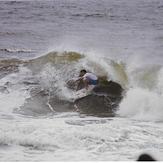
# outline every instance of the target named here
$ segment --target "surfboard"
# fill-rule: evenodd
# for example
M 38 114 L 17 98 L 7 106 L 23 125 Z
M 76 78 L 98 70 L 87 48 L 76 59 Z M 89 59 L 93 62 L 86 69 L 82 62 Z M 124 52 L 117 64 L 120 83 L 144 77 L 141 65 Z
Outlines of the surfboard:
M 77 80 L 73 78 L 74 79 L 69 80 L 66 84 L 67 84 L 67 89 L 68 87 L 71 91 L 71 100 L 74 101 L 81 98 L 86 96 L 92 93 L 92 91 L 95 86 L 96 85 L 89 85 L 87 90 L 86 88 L 85 90 L 83 82 L 79 83 L 78 83 L 74 82 Z M 77 91 L 76 92 L 77 86 L 79 84 L 79 87 Z

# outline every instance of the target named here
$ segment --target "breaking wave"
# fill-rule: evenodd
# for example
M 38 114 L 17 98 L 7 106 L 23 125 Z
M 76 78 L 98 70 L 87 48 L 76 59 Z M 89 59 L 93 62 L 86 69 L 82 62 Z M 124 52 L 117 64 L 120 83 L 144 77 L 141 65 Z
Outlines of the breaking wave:
M 20 106 L 15 106 L 16 111 L 22 114 L 29 114 L 40 115 L 48 114 L 54 111 L 49 102 L 55 99 L 61 100 L 65 100 L 70 101 L 74 93 L 66 87 L 66 83 L 68 80 L 78 76 L 79 71 L 84 68 L 90 71 L 95 73 L 100 76 L 106 76 L 108 80 L 112 80 L 119 83 L 125 90 L 125 95 L 121 103 L 117 112 L 117 116 L 123 116 L 131 118 L 151 120 L 162 120 L 163 116 L 162 108 L 163 104 L 162 102 L 163 92 L 163 68 L 159 65 L 152 65 L 139 68 L 131 68 L 129 64 L 121 61 L 116 61 L 105 57 L 99 56 L 92 54 L 83 54 L 83 53 L 67 51 L 61 52 L 51 51 L 53 52 L 48 53 L 45 55 L 32 59 L 28 60 L 19 60 L 15 59 L 3 60 L 0 61 L 1 84 L 0 89 L 1 93 L 0 96 L 4 99 L 12 96 L 11 94 L 15 93 L 17 98 L 23 94 L 25 95 L 21 98 Z M 57 105 L 55 107 L 57 108 L 61 107 L 62 102 L 56 101 Z M 6 106 L 1 106 L 4 108 Z M 19 92 L 15 92 L 16 90 Z
M 119 107 L 118 115 L 119 113 L 119 115 L 131 118 L 144 120 L 157 121 L 162 121 L 163 119 L 163 100 L 162 102 L 163 94 L 163 69 L 159 66 L 158 66 L 148 69 L 146 68 L 143 72 L 142 70 L 136 73 L 137 74 L 132 74 L 132 87 L 129 88 L 126 94 Z

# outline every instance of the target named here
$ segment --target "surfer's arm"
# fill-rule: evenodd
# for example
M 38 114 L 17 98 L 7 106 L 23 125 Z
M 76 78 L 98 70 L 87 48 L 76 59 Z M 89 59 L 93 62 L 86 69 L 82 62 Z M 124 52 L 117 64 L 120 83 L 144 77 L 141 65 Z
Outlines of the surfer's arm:
M 77 82 L 83 79 L 83 77 L 80 77 L 76 80 L 74 81 Z
M 83 79 L 83 77 L 79 77 L 75 82 L 77 84 L 76 91 L 80 90 L 80 85 L 82 84 L 80 84 Z

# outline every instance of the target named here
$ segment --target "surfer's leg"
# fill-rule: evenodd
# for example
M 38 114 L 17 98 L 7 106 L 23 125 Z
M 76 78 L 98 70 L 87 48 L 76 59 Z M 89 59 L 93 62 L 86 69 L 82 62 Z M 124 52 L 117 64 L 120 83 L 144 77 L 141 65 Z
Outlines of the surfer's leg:
M 84 79 L 86 80 L 83 80 L 85 88 L 88 89 L 89 81 L 89 79 Z
M 80 90 L 86 87 L 85 86 L 85 85 L 83 80 L 79 80 L 81 81 L 78 81 L 76 89 L 76 91 Z

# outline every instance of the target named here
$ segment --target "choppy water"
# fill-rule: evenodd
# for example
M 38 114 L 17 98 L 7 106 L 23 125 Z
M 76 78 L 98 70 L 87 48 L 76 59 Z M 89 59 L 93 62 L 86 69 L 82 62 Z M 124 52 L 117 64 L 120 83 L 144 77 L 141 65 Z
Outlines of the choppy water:
M 163 150 L 163 104 L 162 100 L 163 94 L 163 59 L 162 55 L 163 47 L 163 4 L 162 0 L 115 0 L 90 0 L 86 1 L 78 0 L 44 0 L 32 1 L 0 1 L 0 161 L 87 161 L 136 160 L 139 154 L 143 152 L 151 153 L 157 160 L 163 160 L 162 156 Z M 75 112 L 69 111 L 62 107 L 62 104 L 57 104 L 53 109 L 49 105 L 49 101 L 55 97 L 64 100 L 71 100 L 73 93 L 65 87 L 65 82 L 76 75 L 81 68 L 85 68 L 99 75 L 106 75 L 111 79 L 121 84 L 126 91 L 126 93 L 116 113 L 116 117 L 106 118 L 84 115 Z

